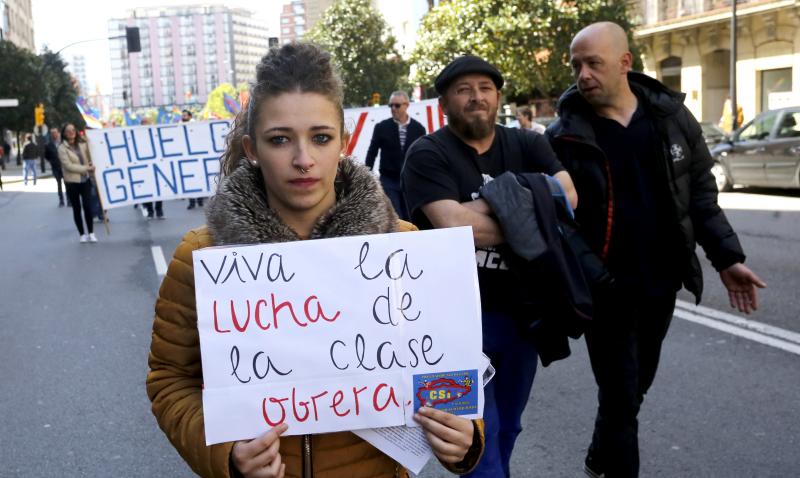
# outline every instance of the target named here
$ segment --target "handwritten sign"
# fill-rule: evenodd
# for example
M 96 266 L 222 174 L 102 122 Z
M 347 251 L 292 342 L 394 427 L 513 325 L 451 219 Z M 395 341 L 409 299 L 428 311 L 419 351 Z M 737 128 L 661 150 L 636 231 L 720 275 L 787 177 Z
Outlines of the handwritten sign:
M 87 131 L 93 161 L 97 169 L 96 175 L 99 194 L 105 208 L 109 209 L 146 202 L 184 198 L 208 197 L 215 192 L 220 170 L 220 159 L 225 149 L 225 138 L 231 127 L 230 119 L 187 123 L 113 128 Z M 392 115 L 388 107 L 348 109 L 344 111 L 346 128 L 351 134 L 348 152 L 363 163 L 376 124 Z M 429 134 L 444 125 L 445 119 L 436 99 L 410 104 L 408 114 L 425 125 Z
M 440 230 L 303 241 L 288 243 L 212 248 L 194 251 L 195 286 L 204 383 L 203 402 L 207 444 L 252 438 L 281 423 L 289 424 L 288 434 L 318 433 L 413 424 L 414 375 L 483 369 L 480 307 L 471 228 L 453 228 Z

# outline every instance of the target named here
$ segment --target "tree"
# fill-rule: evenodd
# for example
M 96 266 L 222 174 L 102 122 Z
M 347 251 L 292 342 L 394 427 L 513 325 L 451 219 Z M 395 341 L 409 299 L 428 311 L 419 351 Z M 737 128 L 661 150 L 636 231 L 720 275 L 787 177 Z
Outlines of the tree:
M 391 92 L 407 87 L 408 66 L 401 58 L 395 46 L 396 40 L 388 31 L 388 27 L 381 14 L 371 7 L 369 0 L 337 0 L 324 14 L 321 19 L 307 34 L 305 38 L 318 44 L 331 54 L 344 83 L 345 104 L 352 106 L 363 106 L 368 104 L 374 93 L 379 93 L 381 98 L 388 99 Z
M 46 113 L 47 123 L 52 126 L 58 127 L 68 122 L 73 124 L 79 129 L 84 129 L 86 125 L 76 105 L 79 87 L 77 80 L 65 69 L 66 65 L 61 56 L 46 49 L 40 56 L 42 67 L 43 95 Z
M 45 123 L 54 126 L 59 126 L 65 122 L 72 122 L 79 128 L 83 128 L 85 124 L 75 105 L 76 93 L 71 76 L 64 70 L 65 64 L 59 55 L 46 51 L 41 55 L 36 55 L 9 42 L 0 42 L 0 69 L 3 73 L 0 77 L 0 96 L 7 98 L 15 98 L 19 100 L 19 106 L 14 108 L 0 108 L 0 127 L 10 129 L 17 132 L 32 131 L 34 124 L 34 109 L 38 103 L 43 103 L 45 110 Z
M 504 92 L 511 96 L 556 97 L 573 82 L 569 65 L 569 45 L 574 35 L 582 28 L 593 22 L 607 20 L 616 22 L 632 36 L 632 22 L 628 9 L 629 2 L 617 0 L 554 1 L 547 0 L 453 0 L 446 3 L 441 3 L 425 16 L 419 31 L 417 43 L 409 61 L 417 67 L 414 80 L 430 86 L 436 76 L 446 64 L 458 55 L 475 54 L 495 65 L 503 74 L 506 81 Z M 638 54 L 634 51 L 635 66 L 642 67 Z

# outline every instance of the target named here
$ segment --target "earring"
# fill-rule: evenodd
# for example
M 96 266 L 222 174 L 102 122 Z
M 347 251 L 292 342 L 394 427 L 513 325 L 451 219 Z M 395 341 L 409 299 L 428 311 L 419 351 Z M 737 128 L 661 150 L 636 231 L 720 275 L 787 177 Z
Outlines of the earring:
M 255 160 L 253 160 L 251 161 L 250 162 L 253 167 L 255 167 L 257 166 L 257 162 Z

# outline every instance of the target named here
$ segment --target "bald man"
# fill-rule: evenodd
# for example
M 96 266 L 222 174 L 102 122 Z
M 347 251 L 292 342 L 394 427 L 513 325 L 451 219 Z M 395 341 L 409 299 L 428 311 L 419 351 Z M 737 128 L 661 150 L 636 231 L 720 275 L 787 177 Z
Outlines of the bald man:
M 677 292 L 682 286 L 692 292 L 699 304 L 702 290 L 702 270 L 694 251 L 696 242 L 702 246 L 729 293 L 731 305 L 746 314 L 758 308 L 757 288 L 766 286 L 743 262 L 745 258 L 737 236 L 717 203 L 717 190 L 710 169 L 713 163 L 696 120 L 683 104 L 684 94 L 670 90 L 653 78 L 631 71 L 632 59 L 624 29 L 613 23 L 606 22 L 589 25 L 575 36 L 570 47 L 571 63 L 576 83 L 561 96 L 558 106 L 559 119 L 548 128 L 546 133 L 559 159 L 573 179 L 581 203 L 575 212 L 585 240 L 608 268 L 612 280 L 594 286 L 594 320 L 585 337 L 598 389 L 598 413 L 584 469 L 592 477 L 636 477 L 639 470 L 637 415 L 646 392 L 654 380 L 661 349 L 673 313 Z

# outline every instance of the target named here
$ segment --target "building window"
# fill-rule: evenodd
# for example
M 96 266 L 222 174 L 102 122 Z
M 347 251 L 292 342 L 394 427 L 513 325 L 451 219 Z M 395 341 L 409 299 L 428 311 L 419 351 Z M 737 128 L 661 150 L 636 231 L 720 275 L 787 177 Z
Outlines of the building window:
M 660 63 L 661 75 L 661 82 L 666 86 L 674 91 L 681 91 L 681 74 L 682 62 L 681 58 L 672 56 L 667 58 Z
M 760 71 L 761 89 L 761 98 L 760 111 L 764 111 L 779 108 L 786 105 L 787 97 L 791 95 L 792 89 L 792 68 L 781 68 L 783 69 L 765 70 Z

